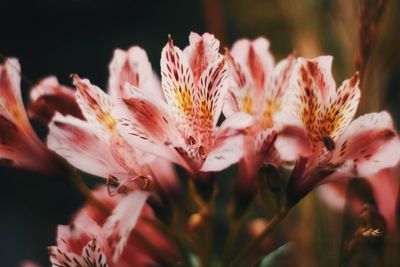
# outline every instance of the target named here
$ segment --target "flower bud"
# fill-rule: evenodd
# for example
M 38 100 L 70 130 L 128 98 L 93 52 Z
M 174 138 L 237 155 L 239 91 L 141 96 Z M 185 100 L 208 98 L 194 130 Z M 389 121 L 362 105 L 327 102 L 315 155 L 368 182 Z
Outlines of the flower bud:
M 188 222 L 188 227 L 190 231 L 197 231 L 201 230 L 204 226 L 204 221 L 205 223 L 204 216 L 200 213 L 195 213 L 191 215 Z

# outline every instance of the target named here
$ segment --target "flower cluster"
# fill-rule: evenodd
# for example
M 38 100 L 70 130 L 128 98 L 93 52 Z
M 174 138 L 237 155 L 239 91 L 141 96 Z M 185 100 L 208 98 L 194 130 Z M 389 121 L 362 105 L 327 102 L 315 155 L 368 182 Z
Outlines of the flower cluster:
M 182 50 L 176 46 L 170 36 L 161 54 L 161 81 L 153 70 L 144 50 L 136 46 L 125 51 L 117 49 L 109 66 L 110 75 L 107 92 L 75 74 L 71 75 L 74 89 L 59 84 L 55 77 L 46 78 L 32 88 L 27 113 L 23 106 L 20 90 L 20 69 L 17 59 L 8 59 L 0 68 L 0 164 L 24 168 L 51 175 L 76 176 L 75 168 L 89 174 L 104 178 L 104 185 L 89 193 L 92 200 L 75 215 L 69 226 L 58 226 L 57 246 L 49 247 L 50 261 L 55 266 L 143 266 L 183 264 L 196 266 L 190 255 L 195 253 L 205 267 L 213 258 L 200 239 L 200 246 L 193 245 L 198 239 L 192 236 L 191 231 L 204 231 L 206 240 L 210 234 L 206 224 L 213 219 L 213 201 L 218 191 L 215 184 L 215 174 L 238 162 L 238 170 L 232 198 L 235 216 L 240 216 L 239 207 L 244 211 L 263 186 L 259 179 L 266 164 L 276 170 L 285 169 L 292 174 L 277 185 L 284 195 L 278 214 L 283 214 L 315 188 L 326 183 L 358 177 L 371 177 L 383 170 L 396 166 L 400 158 L 400 141 L 389 114 L 385 111 L 363 115 L 353 120 L 360 99 L 359 78 L 357 73 L 337 87 L 331 73 L 332 56 L 324 56 L 308 59 L 291 55 L 276 64 L 270 52 L 268 40 L 261 37 L 254 40 L 243 39 L 236 42 L 231 49 L 221 55 L 219 41 L 211 34 L 190 33 L 188 46 Z M 45 145 L 37 137 L 29 123 L 27 114 L 47 125 L 49 130 Z M 188 218 L 178 212 L 185 208 L 181 201 L 188 193 L 198 208 Z M 187 185 L 178 176 L 174 164 L 181 166 L 190 178 Z M 174 220 L 189 222 L 189 232 L 175 227 Z M 330 202 L 341 201 L 331 196 Z

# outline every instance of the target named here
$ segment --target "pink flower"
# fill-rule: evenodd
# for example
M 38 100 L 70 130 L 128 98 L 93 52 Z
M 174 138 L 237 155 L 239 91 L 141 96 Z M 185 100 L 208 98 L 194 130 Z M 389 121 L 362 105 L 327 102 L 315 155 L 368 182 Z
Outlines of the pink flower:
M 391 118 L 387 112 L 373 113 L 361 116 L 353 121 L 352 120 L 358 106 L 360 91 L 358 87 L 359 79 L 357 74 L 345 81 L 337 90 L 330 71 L 333 58 L 326 56 L 310 60 L 299 58 L 294 69 L 295 73 L 292 84 L 295 96 L 293 100 L 296 110 L 290 123 L 292 128 L 303 129 L 304 133 L 296 136 L 307 146 L 301 147 L 302 158 L 299 159 L 294 169 L 288 185 L 288 193 L 291 204 L 295 203 L 312 189 L 321 184 L 340 179 L 372 175 L 382 169 L 395 166 L 400 159 L 400 143 Z
M 248 126 L 251 120 L 243 114 L 239 114 L 230 120 L 217 127 L 217 123 L 221 112 L 224 96 L 226 92 L 226 83 L 227 73 L 224 59 L 219 52 L 219 41 L 215 39 L 213 35 L 207 33 L 202 36 L 191 32 L 190 39 L 190 45 L 182 51 L 174 45 L 171 37 L 162 52 L 161 64 L 162 84 L 165 99 L 146 91 L 139 91 L 133 85 L 125 88 L 130 91 L 113 112 L 118 119 L 117 127 L 129 143 L 142 150 L 168 159 L 183 166 L 190 172 L 198 175 L 202 172 L 219 171 L 238 161 L 242 157 L 243 137 L 239 134 L 240 130 Z
M 232 79 L 224 107 L 224 115 L 229 118 L 235 113 L 240 112 L 253 116 L 254 122 L 246 131 L 244 156 L 240 163 L 240 170 L 239 179 L 237 187 L 251 191 L 249 187 L 255 187 L 256 183 L 255 176 L 259 169 L 265 161 L 272 162 L 280 166 L 282 159 L 274 145 L 279 130 L 279 126 L 274 120 L 274 116 L 282 111 L 285 106 L 285 100 L 293 66 L 295 62 L 295 58 L 290 55 L 275 66 L 274 60 L 269 50 L 269 43 L 267 39 L 260 37 L 254 40 L 243 39 L 236 42 L 233 46 L 232 51 L 227 53 L 227 60 Z M 290 155 L 290 161 L 294 156 Z
M 376 206 L 379 213 L 383 215 L 387 223 L 388 229 L 391 233 L 395 233 L 397 228 L 397 219 L 399 200 L 399 193 L 400 186 L 398 176 L 398 168 L 392 169 L 384 169 L 373 175 L 366 177 L 371 186 L 376 203 Z M 321 187 L 319 191 L 321 198 L 326 201 L 327 204 L 334 209 L 340 210 L 344 208 L 346 199 L 347 181 L 338 181 L 340 182 L 331 183 Z M 360 203 L 351 203 L 353 213 L 357 215 L 361 213 L 363 204 L 356 200 L 352 200 Z
M 134 225 L 136 231 L 143 235 L 159 248 L 168 253 L 173 257 L 178 257 L 175 249 L 169 242 L 153 225 L 148 223 L 148 219 L 156 220 L 151 208 L 145 205 L 147 194 L 143 192 L 136 191 L 125 196 L 119 195 L 111 198 L 104 186 L 95 191 L 95 196 L 100 199 L 110 208 L 115 210 L 109 218 L 101 211 L 89 204 L 85 205 L 75 216 L 70 226 L 58 226 L 57 246 L 49 248 L 51 263 L 56 266 L 75 266 L 77 260 L 83 266 L 108 266 L 113 267 L 146 266 L 160 264 L 159 259 L 156 258 L 140 240 L 131 234 Z M 91 265 L 88 263 L 95 263 L 99 265 Z
M 81 119 L 68 115 L 56 114 L 49 125 L 50 132 L 47 141 L 48 147 L 63 157 L 70 163 L 78 169 L 97 176 L 111 179 L 122 187 L 138 188 L 137 183 L 138 178 L 145 179 L 149 181 L 155 179 L 167 190 L 176 190 L 178 186 L 173 166 L 165 160 L 161 159 L 140 151 L 128 144 L 116 127 L 116 118 L 111 114 L 115 101 L 119 94 L 124 94 L 120 89 L 119 85 L 123 83 L 129 83 L 133 78 L 132 82 L 146 87 L 139 90 L 149 90 L 145 81 L 154 77 L 144 51 L 137 47 L 133 47 L 127 52 L 117 50 L 110 66 L 110 85 L 109 92 L 116 97 L 111 97 L 97 87 L 93 85 L 86 79 L 80 79 L 77 75 L 73 75 L 73 82 L 76 88 L 75 99 L 85 119 Z M 132 68 L 122 63 L 129 58 Z M 120 66 L 125 66 L 122 71 Z
M 20 87 L 20 67 L 19 62 L 15 59 L 7 59 L 3 65 L 0 65 L 0 157 L 0 164 L 10 166 L 27 169 L 47 174 L 56 175 L 63 175 L 64 165 L 59 157 L 47 149 L 35 133 L 29 121 L 22 101 Z

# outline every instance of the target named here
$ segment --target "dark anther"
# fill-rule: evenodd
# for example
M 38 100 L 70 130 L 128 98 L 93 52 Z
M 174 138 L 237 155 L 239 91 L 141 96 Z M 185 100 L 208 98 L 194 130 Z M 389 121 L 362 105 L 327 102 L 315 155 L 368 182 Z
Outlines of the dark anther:
M 202 156 L 206 155 L 205 154 L 205 151 L 203 146 L 200 146 L 198 149 L 198 153 Z
M 196 140 L 191 136 L 189 136 L 188 139 L 188 143 L 191 145 L 195 145 L 196 144 Z
M 335 143 L 333 139 L 329 136 L 324 136 L 322 139 L 324 145 L 327 149 L 327 150 L 331 151 L 335 149 Z
M 111 196 L 115 195 L 115 190 L 114 190 L 110 187 L 118 187 L 119 185 L 118 177 L 117 179 L 115 176 L 109 175 L 107 179 L 107 182 L 106 182 L 108 194 Z

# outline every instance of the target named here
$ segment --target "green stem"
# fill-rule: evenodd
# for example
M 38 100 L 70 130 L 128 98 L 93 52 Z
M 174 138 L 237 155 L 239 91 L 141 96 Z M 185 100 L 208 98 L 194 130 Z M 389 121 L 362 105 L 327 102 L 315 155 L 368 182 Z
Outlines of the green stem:
M 205 230 L 204 235 L 203 254 L 201 258 L 201 266 L 204 267 L 209 267 L 211 261 L 213 249 L 214 241 L 214 205 L 215 197 L 213 196 L 208 203 L 207 207 L 206 222 Z
M 230 224 L 227 239 L 223 250 L 222 259 L 222 266 L 226 266 L 228 263 L 232 250 L 234 247 L 240 228 L 242 220 L 240 219 L 233 219 L 232 223 Z
M 99 200 L 94 196 L 92 192 L 87 186 L 79 175 L 76 171 L 76 170 L 72 169 L 71 172 L 70 180 L 72 183 L 85 198 L 94 206 L 106 214 L 111 214 L 111 210 L 107 207 Z
M 285 208 L 280 211 L 280 212 L 276 213 L 262 232 L 254 239 L 249 243 L 247 245 L 239 254 L 229 266 L 229 267 L 233 267 L 238 266 L 245 257 L 257 247 L 268 234 L 272 231 L 274 227 L 278 224 L 285 218 L 289 211 L 289 209 Z

